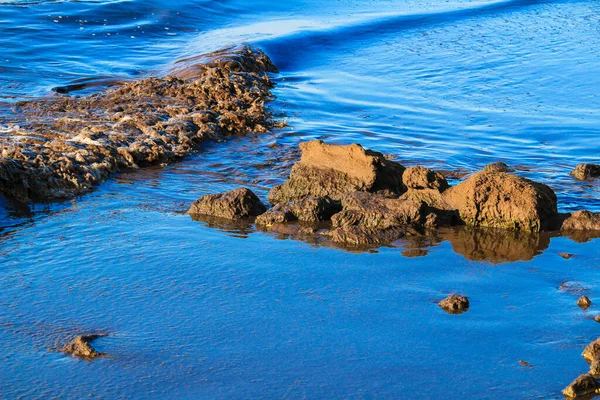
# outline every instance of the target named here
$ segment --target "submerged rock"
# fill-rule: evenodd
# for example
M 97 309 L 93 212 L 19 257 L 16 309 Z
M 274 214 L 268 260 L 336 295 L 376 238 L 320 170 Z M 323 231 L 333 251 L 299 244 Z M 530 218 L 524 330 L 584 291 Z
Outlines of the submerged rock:
M 575 179 L 580 180 L 585 180 L 591 178 L 595 178 L 600 177 L 600 165 L 594 164 L 579 164 L 570 174 L 574 176 Z
M 250 189 L 244 188 L 238 188 L 228 192 L 215 194 L 204 195 L 193 203 L 187 213 L 194 215 L 203 215 L 235 220 L 258 216 L 266 211 L 266 207 L 254 193 Z
M 552 219 L 557 213 L 557 198 L 552 189 L 545 185 L 504 172 L 488 171 L 482 171 L 444 192 L 444 198 L 450 206 L 458 211 L 462 220 L 468 225 L 495 228 L 511 229 L 538 232 L 548 228 Z
M 580 376 L 563 390 L 562 392 L 565 397 L 569 399 L 589 398 L 588 396 L 595 394 L 600 393 L 600 385 L 592 375 L 588 374 L 585 374 Z
M 468 297 L 452 294 L 438 303 L 439 306 L 449 314 L 460 314 L 468 311 L 470 305 Z
M 584 296 L 586 295 L 582 296 L 578 299 L 577 304 L 580 307 L 585 310 L 585 309 L 589 308 L 592 304 L 591 300 L 586 296 Z
M 269 194 L 269 201 L 273 204 L 295 200 L 310 196 L 322 197 L 327 196 L 334 200 L 339 200 L 347 193 L 357 191 L 375 192 L 383 190 L 393 194 L 399 194 L 405 190 L 402 181 L 403 166 L 395 162 L 388 160 L 380 153 L 365 149 L 357 144 L 342 146 L 328 145 L 321 141 L 312 141 L 299 144 L 302 154 L 301 161 L 294 166 L 289 178 L 284 184 L 274 187 Z
M 62 348 L 62 352 L 69 354 L 75 357 L 86 359 L 90 360 L 98 357 L 104 355 L 104 353 L 97 352 L 90 344 L 93 341 L 101 337 L 105 337 L 105 334 L 90 334 L 86 335 L 81 335 L 76 337 Z

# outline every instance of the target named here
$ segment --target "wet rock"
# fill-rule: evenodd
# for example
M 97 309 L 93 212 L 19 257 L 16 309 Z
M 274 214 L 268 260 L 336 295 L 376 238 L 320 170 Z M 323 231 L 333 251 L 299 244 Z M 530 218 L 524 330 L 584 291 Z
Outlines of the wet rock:
M 590 366 L 590 375 L 594 376 L 597 380 L 599 376 L 600 378 L 600 360 L 599 358 L 595 358 L 592 362 Z
M 580 164 L 570 173 L 576 180 L 583 180 L 600 177 L 600 165 L 594 164 Z
M 406 235 L 406 231 L 400 228 L 375 229 L 358 226 L 343 226 L 345 227 L 333 228 L 328 234 L 328 235 L 334 243 L 346 247 L 367 248 L 376 245 L 378 246 L 390 243 Z
M 95 186 L 119 170 L 172 162 L 191 153 L 201 142 L 254 132 L 264 132 L 277 126 L 265 105 L 272 97 L 270 90 L 273 85 L 266 73 L 276 70 L 266 55 L 259 50 L 246 46 L 211 54 L 209 64 L 197 67 L 193 74 L 146 78 L 120 84 L 103 92 L 83 97 L 56 96 L 45 99 L 18 103 L 11 117 L 16 128 L 0 136 L 0 191 L 11 197 L 24 201 L 43 200 L 70 197 L 90 191 Z
M 537 232 L 546 229 L 557 212 L 557 199 L 555 194 L 548 186 L 504 172 L 488 171 L 483 171 L 473 175 L 456 186 L 450 188 L 444 192 L 444 198 L 452 208 L 458 210 L 461 218 L 468 225 L 475 226 L 521 230 Z
M 600 386 L 596 380 L 591 374 L 585 374 L 580 376 L 563 390 L 562 392 L 565 397 L 571 399 L 585 398 L 590 395 L 600 392 Z
M 469 307 L 469 300 L 467 297 L 454 294 L 452 294 L 438 303 L 439 306 L 449 314 L 460 314 L 468 311 Z
M 569 253 L 563 252 L 559 253 L 560 256 L 565 259 L 571 259 L 574 255 Z
M 587 345 L 582 354 L 583 358 L 589 363 L 591 364 L 592 363 L 594 359 L 596 359 L 600 357 L 600 338 L 599 338 Z
M 584 296 L 586 295 L 582 296 L 578 299 L 577 304 L 580 307 L 585 310 L 585 309 L 589 308 L 592 304 L 591 300 L 586 296 Z
M 81 335 L 76 337 L 70 342 L 64 346 L 62 350 L 65 354 L 69 354 L 76 357 L 90 360 L 98 357 L 104 355 L 104 353 L 97 352 L 90 344 L 93 341 L 101 337 L 107 336 L 104 334 L 90 334 L 88 335 Z
M 274 204 L 299 199 L 310 196 L 315 196 L 319 197 L 328 196 L 334 200 L 340 200 L 343 195 L 350 192 L 359 191 L 375 192 L 385 190 L 391 193 L 399 194 L 405 190 L 402 181 L 403 166 L 387 159 L 380 153 L 368 150 L 357 144 L 342 146 L 328 145 L 321 141 L 311 141 L 300 144 L 302 155 L 300 162 L 294 166 L 288 180 L 284 184 L 274 187 L 269 194 L 269 201 Z
M 256 222 L 257 225 L 267 226 L 279 223 L 298 221 L 316 223 L 320 221 L 325 221 L 330 219 L 333 215 L 341 210 L 341 203 L 333 200 L 327 196 L 321 197 L 310 196 L 305 198 L 294 201 L 279 203 L 263 214 L 257 217 Z
M 403 184 L 409 189 L 417 190 L 428 189 L 433 189 L 442 192 L 450 186 L 443 175 L 435 171 L 419 166 L 415 167 L 410 167 L 405 170 L 402 176 Z
M 600 213 L 593 213 L 587 210 L 583 210 L 572 213 L 563 221 L 561 229 L 563 231 L 600 231 Z
M 534 365 L 524 360 L 520 360 L 519 363 L 520 365 L 524 367 L 533 368 L 534 366 Z
M 190 208 L 188 213 L 194 215 L 204 215 L 234 220 L 257 216 L 265 212 L 266 208 L 265 206 L 252 191 L 246 188 L 239 188 L 223 193 L 206 195 L 195 201 Z
M 600 323 L 600 314 L 598 315 L 596 315 L 594 319 L 596 322 Z

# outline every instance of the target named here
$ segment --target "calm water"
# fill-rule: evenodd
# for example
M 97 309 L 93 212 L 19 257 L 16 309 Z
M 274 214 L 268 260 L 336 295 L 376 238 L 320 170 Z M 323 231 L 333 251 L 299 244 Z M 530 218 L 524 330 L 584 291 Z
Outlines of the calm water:
M 584 313 L 574 303 L 583 292 L 600 305 L 600 240 L 577 242 L 567 238 L 542 239 L 518 262 L 481 261 L 452 241 L 435 242 L 425 257 L 404 257 L 402 244 L 370 253 L 354 253 L 279 238 L 249 229 L 214 229 L 182 213 L 200 195 L 246 185 L 264 197 L 271 186 L 284 180 L 297 156 L 297 143 L 317 137 L 335 143 L 358 143 L 394 156 L 405 164 L 472 172 L 493 161 L 505 161 L 521 175 L 546 182 L 557 192 L 562 212 L 585 208 L 600 212 L 600 183 L 575 183 L 567 173 L 578 163 L 600 161 L 600 1 L 430 1 L 426 0 L 306 1 L 10 1 L 0 0 L 0 116 L 17 100 L 52 95 L 52 87 L 88 81 L 93 92 L 105 78 L 134 79 L 168 70 L 177 60 L 215 50 L 229 43 L 251 42 L 263 48 L 280 68 L 273 108 L 290 126 L 282 131 L 209 145 L 177 165 L 116 176 L 91 194 L 70 202 L 26 206 L 0 199 L 0 398 L 79 397 L 172 398 L 560 398 L 560 390 L 588 368 L 580 355 L 584 345 L 600 336 L 596 305 Z M 56 352 L 56 345 L 75 332 L 105 331 L 111 335 L 97 341 L 97 348 L 111 357 L 84 363 Z M 471 311 L 456 317 L 444 314 L 435 303 L 452 291 L 470 295 Z M 533 364 L 532 368 L 520 366 L 520 359 Z M 578 290 L 558 290 L 563 283 Z M 568 260 L 560 252 L 575 254 Z

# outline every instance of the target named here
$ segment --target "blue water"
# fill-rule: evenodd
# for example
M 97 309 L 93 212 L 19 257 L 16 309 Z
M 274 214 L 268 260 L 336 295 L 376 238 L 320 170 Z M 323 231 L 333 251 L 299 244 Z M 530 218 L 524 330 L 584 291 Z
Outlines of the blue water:
M 51 88 L 75 82 L 100 82 L 106 78 L 129 79 L 166 72 L 179 60 L 235 43 L 250 42 L 264 49 L 280 69 L 272 108 L 289 126 L 267 135 L 253 135 L 207 146 L 177 165 L 118 175 L 88 195 L 65 203 L 24 205 L 0 199 L 0 398 L 77 398 L 88 397 L 163 398 L 560 398 L 560 390 L 588 368 L 580 355 L 584 345 L 600 336 L 596 304 L 585 313 L 574 304 L 580 294 L 558 289 L 564 282 L 579 282 L 594 303 L 599 303 L 600 251 L 598 239 L 579 243 L 566 237 L 543 240 L 516 262 L 477 261 L 449 239 L 429 246 L 426 257 L 405 258 L 402 245 L 362 254 L 304 243 L 246 229 L 217 229 L 190 219 L 183 211 L 200 195 L 246 185 L 265 198 L 269 188 L 285 179 L 297 157 L 297 143 L 317 137 L 333 143 L 358 143 L 394 156 L 403 164 L 472 172 L 493 161 L 504 161 L 524 176 L 545 182 L 557 192 L 561 211 L 600 210 L 600 183 L 574 181 L 567 173 L 579 162 L 600 162 L 600 3 L 596 1 L 437 1 L 417 0 L 244 2 L 240 1 L 0 1 L 0 125 L 11 123 L 9 109 L 15 101 L 54 95 Z M 108 331 L 96 346 L 111 357 L 84 363 L 59 353 L 55 346 L 76 332 Z M 465 315 L 445 315 L 435 303 L 452 291 L 469 295 L 473 306 Z M 519 359 L 534 364 L 532 369 L 519 365 Z M 569 260 L 560 256 L 561 251 L 574 254 Z M 83 94 L 104 88 L 92 85 Z

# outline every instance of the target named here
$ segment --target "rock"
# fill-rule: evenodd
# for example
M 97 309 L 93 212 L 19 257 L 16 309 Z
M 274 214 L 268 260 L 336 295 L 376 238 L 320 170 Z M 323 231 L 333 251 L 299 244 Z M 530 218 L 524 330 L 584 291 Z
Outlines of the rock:
M 524 367 L 533 368 L 534 366 L 534 365 L 524 360 L 520 360 L 519 363 L 520 365 Z
M 377 229 L 361 227 L 362 226 L 346 226 L 338 228 L 334 228 L 327 234 L 333 242 L 344 247 L 367 248 L 376 245 L 378 246 L 390 243 L 402 237 L 406 234 L 406 231 L 400 228 Z
M 438 303 L 438 305 L 448 313 L 451 314 L 460 314 L 468 311 L 469 307 L 469 299 L 466 297 L 453 294 Z
M 266 207 L 251 190 L 244 188 L 239 188 L 223 193 L 206 195 L 195 201 L 190 208 L 188 213 L 194 215 L 204 215 L 217 217 L 232 220 L 236 220 L 259 215 L 266 211 Z
M 300 144 L 302 155 L 300 162 L 294 165 L 289 179 L 284 184 L 274 187 L 269 194 L 269 201 L 274 204 L 299 199 L 310 196 L 322 197 L 327 196 L 334 200 L 340 200 L 343 195 L 350 192 L 359 191 L 376 192 L 382 190 L 397 194 L 404 192 L 402 181 L 403 166 L 395 162 L 387 160 L 381 153 L 368 150 L 357 144 L 345 146 L 329 145 L 321 141 L 311 141 Z
M 600 386 L 596 380 L 591 374 L 585 374 L 580 376 L 562 391 L 563 395 L 567 398 L 571 399 L 575 399 L 591 395 L 599 392 Z
M 596 315 L 594 319 L 596 322 L 600 323 L 600 314 L 598 315 Z
M 467 225 L 487 227 L 511 229 L 536 232 L 546 229 L 557 213 L 557 199 L 555 194 L 548 186 L 504 172 L 482 171 L 473 175 L 466 180 L 444 192 L 444 200 L 454 209 L 458 210 L 461 218 Z
M 564 252 L 560 252 L 559 254 L 562 258 L 567 259 L 571 259 L 573 256 L 573 254 L 568 253 Z
M 417 190 L 428 189 L 433 189 L 442 192 L 450 186 L 443 175 L 435 171 L 419 166 L 415 167 L 410 167 L 405 170 L 402 176 L 403 184 L 409 189 Z
M 592 363 L 594 359 L 596 359 L 600 357 L 600 338 L 587 345 L 582 354 L 583 357 L 587 362 L 591 364 Z
M 582 210 L 570 214 L 563 222 L 561 228 L 562 231 L 600 231 L 600 213 L 593 213 L 586 210 Z
M 514 172 L 514 169 L 509 168 L 505 163 L 501 162 L 497 162 L 485 166 L 484 168 L 484 172 Z
M 595 358 L 592 362 L 590 366 L 590 375 L 594 376 L 596 378 L 600 377 L 600 360 L 599 358 Z
M 69 354 L 76 357 L 90 360 L 98 357 L 104 355 L 104 353 L 97 352 L 90 344 L 90 343 L 98 338 L 106 336 L 105 334 L 89 334 L 87 335 L 81 335 L 76 337 L 70 342 L 64 346 L 62 350 L 65 354 Z
M 585 180 L 591 178 L 595 178 L 600 177 L 600 165 L 594 164 L 580 164 L 570 173 L 576 180 Z
M 577 304 L 580 307 L 585 310 L 585 309 L 589 308 L 592 304 L 591 300 L 586 296 L 584 296 L 586 295 L 582 296 L 578 299 Z
M 289 222 L 299 220 L 297 221 L 316 223 L 320 221 L 325 221 L 330 219 L 330 217 L 341 210 L 341 205 L 339 201 L 334 201 L 328 197 L 317 197 L 311 196 L 299 200 L 282 203 L 277 204 L 265 213 L 257 217 L 255 223 L 258 225 L 268 226 L 277 223 Z

